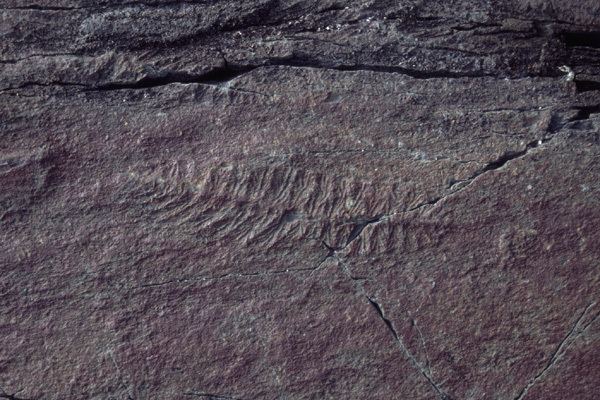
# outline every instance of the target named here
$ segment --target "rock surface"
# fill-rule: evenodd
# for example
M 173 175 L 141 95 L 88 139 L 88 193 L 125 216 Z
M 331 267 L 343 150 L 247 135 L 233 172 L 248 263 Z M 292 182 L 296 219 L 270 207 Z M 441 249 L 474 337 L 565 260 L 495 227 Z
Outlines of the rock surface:
M 410 1 L 2 0 L 0 16 L 0 398 L 13 399 L 455 399 L 597 399 L 600 376 L 600 5 L 597 0 Z

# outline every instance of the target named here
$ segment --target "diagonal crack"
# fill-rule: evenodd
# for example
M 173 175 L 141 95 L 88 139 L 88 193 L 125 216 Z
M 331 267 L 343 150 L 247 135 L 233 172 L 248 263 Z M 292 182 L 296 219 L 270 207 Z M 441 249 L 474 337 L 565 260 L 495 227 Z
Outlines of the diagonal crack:
M 395 328 L 392 321 L 386 317 L 385 313 L 381 305 L 370 296 L 366 291 L 362 282 L 357 278 L 352 275 L 347 265 L 340 259 L 337 256 L 336 258 L 343 272 L 348 278 L 354 282 L 360 293 L 360 294 L 364 296 L 377 313 L 379 317 L 385 324 L 387 328 L 392 335 L 397 345 L 413 365 L 427 381 L 429 385 L 433 388 L 441 400 L 452 400 L 452 398 L 440 388 L 439 384 L 434 381 L 428 368 L 424 367 L 410 351 Z
M 384 221 L 395 215 L 409 213 L 428 206 L 432 206 L 449 197 L 465 189 L 470 185 L 478 178 L 486 173 L 500 169 L 512 161 L 525 156 L 532 150 L 552 140 L 553 136 L 537 139 L 526 144 L 522 150 L 506 152 L 496 159 L 489 162 L 466 179 L 451 182 L 447 188 L 452 190 L 449 193 L 435 197 L 420 203 L 404 211 L 385 214 L 381 214 L 358 223 L 352 230 L 344 246 L 340 248 L 333 248 L 336 253 L 343 250 L 359 237 L 367 226 L 379 223 Z
M 126 392 L 127 392 L 127 396 L 128 400 L 133 400 L 133 398 L 131 394 L 130 393 L 130 385 L 127 384 L 127 382 L 123 376 L 118 364 L 114 356 L 114 353 L 112 349 L 108 349 L 107 352 L 115 369 L 117 377 L 117 378 L 120 382 L 121 385 Z
M 507 151 L 496 159 L 489 162 L 468 178 L 463 180 L 454 181 L 449 184 L 448 189 L 451 189 L 457 185 L 465 184 L 445 195 L 416 206 L 408 210 L 409 212 L 427 205 L 433 205 L 445 198 L 465 189 L 479 177 L 489 172 L 497 170 L 503 167 L 513 160 L 524 157 L 526 155 L 533 149 L 537 148 L 550 141 L 553 137 L 544 137 L 527 143 L 523 149 L 519 151 Z
M 429 374 L 431 374 L 431 364 L 428 353 L 425 338 L 415 319 L 409 314 L 411 323 L 412 325 L 417 331 L 419 335 L 422 347 L 425 354 L 426 365 L 425 366 Z
M 353 241 L 360 236 L 364 229 L 369 225 L 374 224 L 380 221 L 384 216 L 380 215 L 369 219 L 356 223 L 349 235 L 343 248 L 342 249 L 347 247 Z
M 409 350 L 397 332 L 391 320 L 386 317 L 382 308 L 378 303 L 368 296 L 366 296 L 367 299 L 376 311 L 381 319 L 382 319 L 393 336 L 398 345 L 413 364 L 420 372 L 434 389 L 442 400 L 453 400 L 450 396 L 442 390 L 436 382 L 434 382 L 428 369 L 420 364 L 416 358 Z
M 587 328 L 599 317 L 596 315 L 593 320 L 584 327 L 578 330 L 578 328 L 590 308 L 594 306 L 597 303 L 592 302 L 582 311 L 567 334 L 559 344 L 553 353 L 550 359 L 543 369 L 532 379 L 529 382 L 521 391 L 515 399 L 516 400 L 522 400 L 527 394 L 530 389 L 554 366 L 566 351 L 571 344 L 580 336 L 584 333 Z
M 412 363 L 426 379 L 442 400 L 451 400 L 452 398 L 440 388 L 439 384 L 434 381 L 428 366 L 423 366 L 409 350 L 396 330 L 392 321 L 387 318 L 383 309 L 372 297 L 368 295 L 360 279 L 353 276 L 348 268 L 342 260 L 337 257 L 337 253 L 344 249 L 359 237 L 367 226 L 372 224 L 376 224 L 395 215 L 400 213 L 393 213 L 391 214 L 379 215 L 361 222 L 356 225 L 352 230 L 345 245 L 341 248 L 337 249 L 327 246 L 332 251 L 327 257 L 335 257 L 338 261 L 346 275 L 353 281 L 357 282 L 360 292 L 366 297 L 370 304 L 376 311 L 379 316 L 386 325 L 398 345 Z M 537 148 L 543 144 L 548 142 L 554 137 L 544 137 L 527 143 L 523 149 L 518 151 L 510 151 L 506 152 L 494 160 L 490 161 L 468 178 L 458 182 L 452 182 L 447 189 L 451 189 L 460 183 L 464 184 L 447 194 L 423 202 L 401 213 L 411 212 L 424 207 L 436 204 L 442 200 L 463 190 L 472 183 L 479 177 L 489 172 L 497 170 L 505 166 L 511 161 L 525 156 L 533 149 Z M 591 305 L 590 305 L 578 320 L 577 325 Z M 572 334 L 576 327 L 574 327 L 567 338 Z M 555 354 L 555 357 L 561 349 L 560 347 Z M 521 396 L 514 400 L 522 400 Z M 548 367 L 552 365 L 556 361 L 554 360 Z

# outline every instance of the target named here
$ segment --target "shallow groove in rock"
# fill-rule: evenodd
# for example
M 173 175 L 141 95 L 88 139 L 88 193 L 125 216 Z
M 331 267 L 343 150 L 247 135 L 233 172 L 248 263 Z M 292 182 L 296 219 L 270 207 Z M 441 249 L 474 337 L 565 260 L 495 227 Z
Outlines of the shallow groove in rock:
M 211 400 L 244 400 L 243 398 L 226 395 L 211 393 L 205 392 L 189 391 L 183 394 L 187 395 L 185 396 L 190 396 L 204 398 Z
M 580 93 L 592 91 L 600 91 L 600 81 L 584 80 L 575 80 L 576 90 Z

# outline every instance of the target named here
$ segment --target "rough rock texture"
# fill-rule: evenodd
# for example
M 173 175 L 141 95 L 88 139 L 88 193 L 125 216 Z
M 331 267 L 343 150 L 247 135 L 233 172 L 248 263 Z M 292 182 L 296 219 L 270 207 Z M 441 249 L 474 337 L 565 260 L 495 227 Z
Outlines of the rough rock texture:
M 600 374 L 600 4 L 597 0 L 406 1 L 1 0 L 0 15 L 0 398 L 12 399 L 470 399 L 598 399 Z

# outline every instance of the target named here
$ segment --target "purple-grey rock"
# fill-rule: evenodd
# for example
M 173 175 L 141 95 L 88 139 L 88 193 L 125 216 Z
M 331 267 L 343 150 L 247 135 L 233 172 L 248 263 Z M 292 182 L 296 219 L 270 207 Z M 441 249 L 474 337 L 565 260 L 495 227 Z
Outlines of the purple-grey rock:
M 600 4 L 597 0 L 381 1 L 5 0 L 0 6 L 0 398 L 13 400 L 112 399 L 351 399 L 532 400 L 597 399 L 600 380 Z

